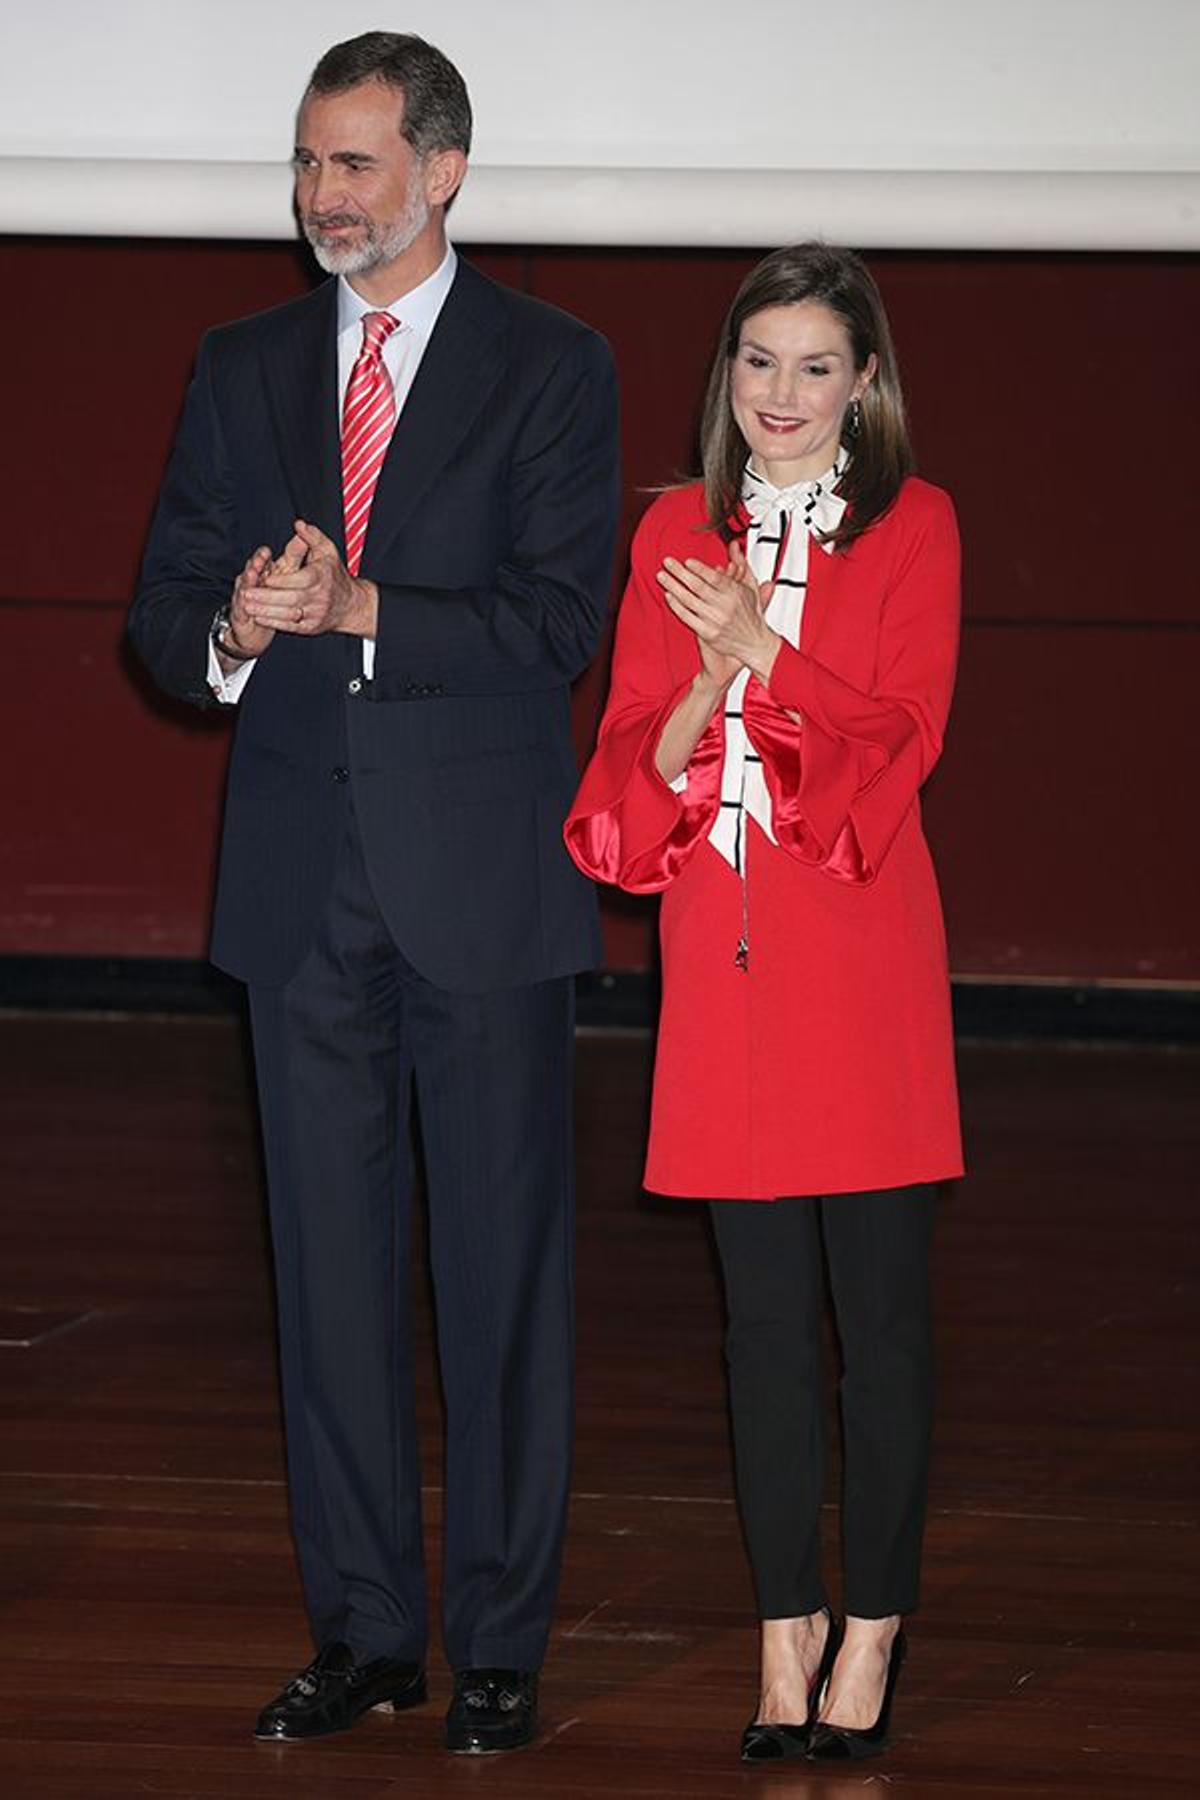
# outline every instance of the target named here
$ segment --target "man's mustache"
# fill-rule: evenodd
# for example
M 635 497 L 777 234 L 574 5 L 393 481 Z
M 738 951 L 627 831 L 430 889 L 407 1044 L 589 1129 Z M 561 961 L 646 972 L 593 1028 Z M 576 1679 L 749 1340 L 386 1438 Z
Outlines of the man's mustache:
M 307 227 L 317 231 L 345 226 L 366 225 L 370 222 L 363 216 L 345 212 L 324 215 L 307 215 L 304 222 Z

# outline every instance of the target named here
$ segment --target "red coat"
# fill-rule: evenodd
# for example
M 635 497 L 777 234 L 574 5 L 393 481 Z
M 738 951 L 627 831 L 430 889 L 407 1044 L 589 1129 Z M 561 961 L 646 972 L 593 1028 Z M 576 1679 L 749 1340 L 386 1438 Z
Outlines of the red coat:
M 719 797 L 724 725 L 719 711 L 692 754 L 684 794 L 675 795 L 653 767 L 658 735 L 700 664 L 695 637 L 669 612 L 654 576 L 666 555 L 724 563 L 727 552 L 707 529 L 699 485 L 664 494 L 649 508 L 634 539 L 631 572 L 618 623 L 611 688 L 597 747 L 564 830 L 568 849 L 583 871 L 634 892 L 662 891 L 663 996 L 645 1182 L 652 1191 L 684 1196 L 754 1199 L 875 1189 L 943 1179 L 962 1172 L 944 932 L 934 872 L 921 827 L 918 792 L 940 753 L 958 650 L 959 550 L 953 507 L 944 491 L 910 478 L 889 513 L 843 554 L 812 547 L 799 650 L 782 645 L 767 689 L 751 677 L 744 702 L 746 732 L 763 760 L 778 846 L 748 821 L 746 893 L 750 951 L 746 973 L 733 960 L 744 920 L 741 881 L 707 840 Z

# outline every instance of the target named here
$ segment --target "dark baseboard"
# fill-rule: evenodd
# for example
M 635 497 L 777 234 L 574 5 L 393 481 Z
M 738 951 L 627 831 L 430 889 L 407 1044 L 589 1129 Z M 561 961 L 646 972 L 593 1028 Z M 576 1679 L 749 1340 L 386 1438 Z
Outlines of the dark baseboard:
M 0 1009 L 12 1011 L 227 1014 L 241 1007 L 243 986 L 202 960 L 180 958 L 0 955 Z
M 952 988 L 955 1035 L 958 1040 L 1006 1041 L 1118 1042 L 1185 1046 L 1200 1043 L 1200 987 L 1069 981 L 1004 982 L 954 978 Z
M 576 1015 L 578 1028 L 596 1030 L 645 1030 L 653 1028 L 659 1009 L 660 984 L 657 971 L 600 971 L 582 973 L 576 979 Z
M 1200 1043 L 1200 987 L 1163 987 L 1134 983 L 1048 981 L 1008 982 L 961 977 L 951 980 L 955 1036 L 960 1041 L 1040 1041 L 1138 1043 L 1185 1046 Z M 593 1028 L 644 1028 L 653 1024 L 658 1008 L 658 975 L 635 972 L 601 972 L 578 977 L 578 1018 L 581 1026 Z
M 953 981 L 954 1023 L 959 1040 L 1113 1042 L 1187 1045 L 1200 1043 L 1200 987 L 1157 987 L 1138 983 L 1002 982 L 964 978 Z M 186 959 L 31 956 L 0 956 L 0 1009 L 7 1011 L 230 1014 L 242 1005 L 242 986 L 203 961 Z M 598 972 L 578 977 L 578 1023 L 587 1029 L 646 1029 L 653 1025 L 658 1001 L 657 976 L 646 972 Z

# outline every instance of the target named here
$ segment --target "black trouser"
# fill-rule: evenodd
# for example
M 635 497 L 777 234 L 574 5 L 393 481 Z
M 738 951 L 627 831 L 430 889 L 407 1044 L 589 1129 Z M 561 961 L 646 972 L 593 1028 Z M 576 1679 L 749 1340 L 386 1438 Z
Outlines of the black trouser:
M 293 1527 L 313 1633 L 318 1645 L 342 1639 L 363 1657 L 423 1658 L 426 1646 L 426 1593 L 410 1316 L 410 1094 L 416 1092 L 429 1192 L 430 1247 L 447 1426 L 444 1508 L 443 1609 L 445 1648 L 452 1666 L 538 1667 L 542 1659 L 556 1594 L 569 1483 L 573 1369 L 573 1170 L 570 1093 L 574 987 L 569 978 L 479 995 L 447 992 L 424 980 L 395 948 L 375 903 L 354 829 L 343 846 L 324 926 L 301 971 L 283 988 L 251 987 L 251 1009 L 268 1170 Z
M 870 1619 L 911 1611 L 917 1605 L 932 1409 L 932 1352 L 927 1258 L 935 1206 L 935 1188 L 920 1187 L 761 1202 L 717 1201 L 709 1205 L 724 1273 L 728 1314 L 727 1353 L 739 1499 L 761 1618 L 783 1618 L 812 1613 L 827 1602 L 820 1567 L 820 1514 L 823 1492 L 825 1426 L 822 1399 L 823 1238 L 843 1359 L 841 1397 L 844 1449 L 842 1532 L 845 1612 Z

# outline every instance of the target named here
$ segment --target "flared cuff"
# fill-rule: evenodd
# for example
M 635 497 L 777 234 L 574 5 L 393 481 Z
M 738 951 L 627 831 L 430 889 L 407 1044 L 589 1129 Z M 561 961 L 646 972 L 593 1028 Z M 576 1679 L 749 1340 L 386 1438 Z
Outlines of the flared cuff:
M 685 791 L 676 794 L 657 770 L 655 757 L 664 726 L 692 686 L 689 679 L 657 707 L 632 709 L 609 721 L 583 778 L 579 792 L 564 827 L 564 840 L 571 857 L 585 874 L 633 893 L 656 893 L 670 886 L 711 829 L 718 809 L 724 750 L 724 720 L 719 711 L 708 724 L 689 759 Z
M 769 689 L 752 680 L 744 695 L 744 727 L 762 759 L 764 776 L 771 799 L 773 832 L 781 848 L 800 861 L 856 886 L 873 882 L 902 821 L 914 805 L 925 772 L 922 742 L 914 718 L 901 706 L 863 696 L 786 643 L 778 654 Z

